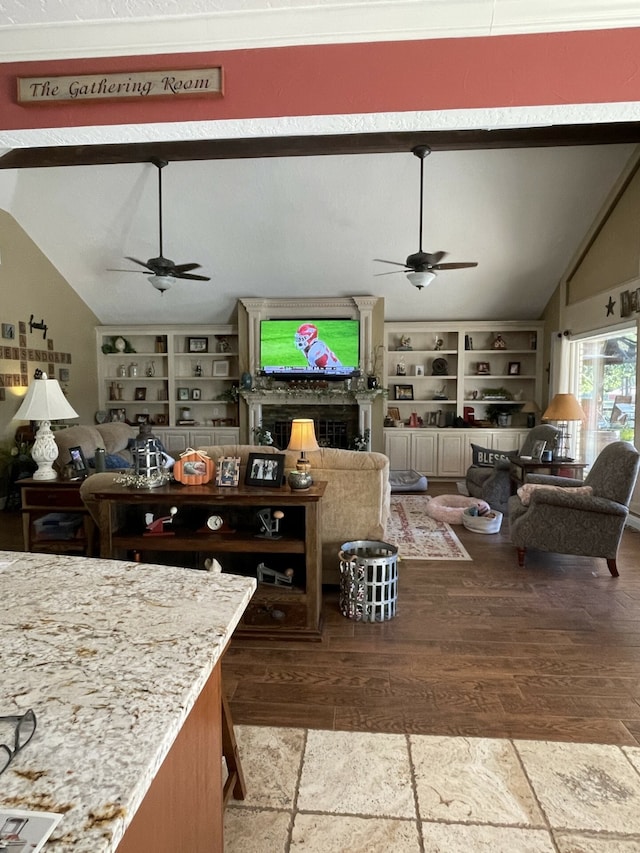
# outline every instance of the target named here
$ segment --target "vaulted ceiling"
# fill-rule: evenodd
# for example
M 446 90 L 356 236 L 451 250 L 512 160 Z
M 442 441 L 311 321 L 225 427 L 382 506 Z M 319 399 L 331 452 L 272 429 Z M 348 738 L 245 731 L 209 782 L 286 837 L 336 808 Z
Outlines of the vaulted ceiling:
M 338 296 L 374 293 L 385 298 L 388 319 L 485 319 L 538 317 L 633 151 L 638 136 L 634 125 L 603 128 L 532 129 L 492 134 L 482 130 L 445 134 L 387 134 L 306 139 L 196 140 L 99 145 L 99 136 L 88 146 L 52 146 L 45 136 L 38 144 L 46 148 L 14 148 L 0 162 L 0 205 L 11 213 L 103 323 L 225 322 L 232 316 L 237 296 Z M 401 273 L 379 276 L 395 268 L 374 262 L 375 257 L 401 261 L 418 249 L 419 163 L 411 153 L 412 144 L 425 139 L 435 148 L 425 164 L 424 249 L 447 251 L 447 261 L 478 261 L 478 268 L 442 272 L 427 290 L 416 292 Z M 154 290 L 144 274 L 110 271 L 134 266 L 123 259 L 128 255 L 144 260 L 158 255 L 157 169 L 148 161 L 159 154 L 171 161 L 163 173 L 164 207 L 164 254 L 178 263 L 197 261 L 211 282 L 177 282 L 163 295 Z M 45 4 L 3 3 L 0 19 L 25 34 L 54 21 L 57 27 L 113 20 L 115 4 L 62 2 Z M 216 4 L 186 0 L 179 5 L 181 18 L 217 12 L 291 13 L 325 5 L 343 14 L 350 3 L 246 2 Z M 131 22 L 176 14 L 176 4 L 130 0 L 117 11 Z M 404 2 L 395 7 L 402 12 L 425 4 Z M 11 146 L 0 132 L 0 145 Z

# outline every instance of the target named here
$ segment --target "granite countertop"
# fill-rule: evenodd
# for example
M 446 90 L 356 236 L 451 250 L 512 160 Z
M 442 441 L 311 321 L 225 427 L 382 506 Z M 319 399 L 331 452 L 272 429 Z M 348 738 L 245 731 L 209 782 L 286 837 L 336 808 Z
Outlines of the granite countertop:
M 2 604 L 2 628 L 0 644 L 0 715 L 21 713 L 32 707 L 39 721 L 34 738 L 0 777 L 0 808 L 57 812 L 65 815 L 46 844 L 46 850 L 103 853 L 114 851 L 208 678 L 220 658 L 255 589 L 255 580 L 230 574 L 214 574 L 189 569 L 88 558 L 0 551 L 0 600 Z

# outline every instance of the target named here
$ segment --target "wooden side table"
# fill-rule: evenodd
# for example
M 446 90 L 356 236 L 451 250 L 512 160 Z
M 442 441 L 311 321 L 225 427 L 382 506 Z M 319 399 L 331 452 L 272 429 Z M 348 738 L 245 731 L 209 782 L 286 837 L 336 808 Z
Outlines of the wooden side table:
M 96 527 L 80 495 L 81 480 L 36 480 L 28 478 L 18 481 L 21 489 L 23 537 L 25 551 L 56 553 L 68 553 L 77 552 L 87 556 L 93 556 Z M 60 513 L 81 514 L 83 523 L 83 538 L 76 537 L 65 539 L 34 537 L 34 522 L 39 518 L 53 512 Z
M 526 476 L 531 473 L 546 474 L 568 477 L 581 480 L 586 463 L 557 460 L 549 462 L 543 462 L 531 459 L 527 460 L 520 457 L 515 457 L 510 460 L 510 476 L 513 495 L 526 480 Z

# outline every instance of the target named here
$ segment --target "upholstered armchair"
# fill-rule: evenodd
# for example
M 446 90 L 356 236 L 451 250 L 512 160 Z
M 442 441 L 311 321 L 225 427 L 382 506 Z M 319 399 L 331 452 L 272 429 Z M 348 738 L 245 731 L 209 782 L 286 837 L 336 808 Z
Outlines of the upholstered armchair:
M 561 477 L 530 474 L 524 486 L 519 491 L 523 496 L 514 495 L 508 501 L 511 542 L 517 547 L 519 565 L 524 566 L 526 548 L 532 548 L 549 552 L 606 558 L 611 575 L 618 576 L 617 551 L 628 514 L 628 507 L 638 474 L 640 463 L 640 454 L 630 442 L 618 441 L 605 446 L 593 464 L 584 481 Z
M 509 471 L 509 460 L 511 456 L 530 455 L 535 442 L 540 441 L 546 441 L 546 449 L 555 449 L 560 430 L 550 425 L 540 425 L 530 430 L 521 449 L 507 452 L 493 451 L 487 450 L 484 456 L 488 464 L 475 464 L 469 467 L 466 474 L 466 486 L 470 496 L 485 500 L 493 509 L 506 514 L 508 510 L 508 500 L 511 494 L 511 487 Z M 478 456 L 482 458 L 481 452 Z

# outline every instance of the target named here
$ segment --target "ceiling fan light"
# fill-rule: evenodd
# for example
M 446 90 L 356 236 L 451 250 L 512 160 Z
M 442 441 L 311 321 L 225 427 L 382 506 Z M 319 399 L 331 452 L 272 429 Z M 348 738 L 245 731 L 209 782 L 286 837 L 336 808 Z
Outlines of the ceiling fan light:
M 174 280 L 173 276 L 165 275 L 154 275 L 148 277 L 148 281 L 158 290 L 162 293 L 167 290 L 172 286 Z
M 418 289 L 421 289 L 427 286 L 435 280 L 436 274 L 431 271 L 413 271 L 406 274 L 410 283 Z

